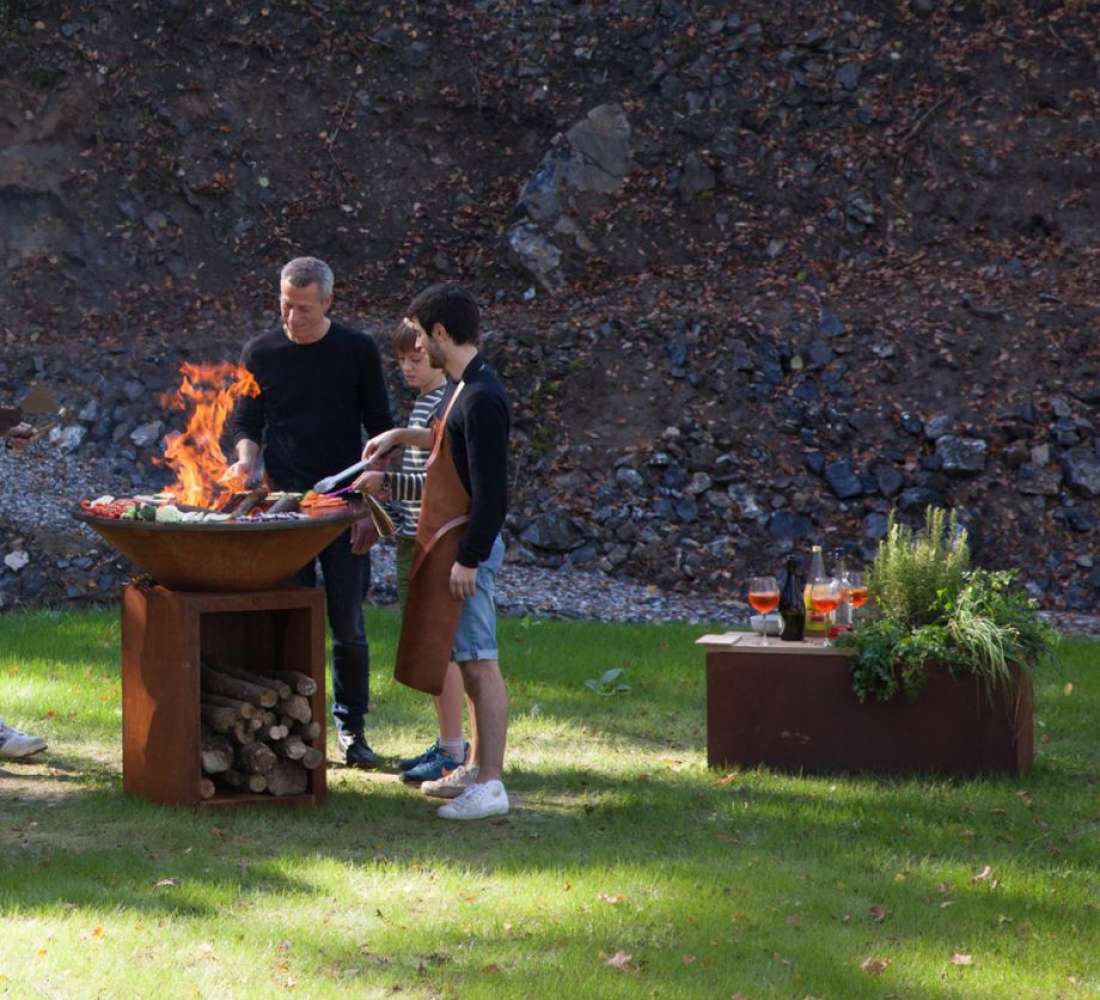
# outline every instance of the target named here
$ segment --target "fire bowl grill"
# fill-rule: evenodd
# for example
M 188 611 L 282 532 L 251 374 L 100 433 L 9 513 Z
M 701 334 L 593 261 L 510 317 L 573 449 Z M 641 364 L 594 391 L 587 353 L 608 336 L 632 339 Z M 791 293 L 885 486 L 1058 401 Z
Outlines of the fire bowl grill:
M 165 523 L 105 518 L 79 511 L 75 517 L 90 526 L 136 566 L 167 588 L 183 591 L 232 593 L 275 589 L 286 582 L 355 521 L 369 515 L 367 508 L 355 504 L 349 511 L 289 521 L 237 521 L 202 523 Z

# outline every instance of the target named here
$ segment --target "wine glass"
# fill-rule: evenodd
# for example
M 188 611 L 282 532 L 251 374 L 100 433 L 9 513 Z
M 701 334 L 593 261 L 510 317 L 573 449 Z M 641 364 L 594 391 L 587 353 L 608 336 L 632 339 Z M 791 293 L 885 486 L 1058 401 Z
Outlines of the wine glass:
M 855 610 L 860 608 L 866 604 L 869 598 L 869 591 L 862 572 L 850 572 L 847 577 L 847 599 L 853 610 L 853 620 Z
M 840 602 L 842 587 L 840 580 L 835 577 L 817 577 L 811 583 L 810 599 L 812 607 L 817 613 L 827 616 L 834 613 Z M 828 637 L 828 620 L 826 626 L 826 636 L 824 646 L 832 645 Z
M 766 615 L 772 612 L 778 607 L 780 595 L 776 577 L 768 576 L 761 577 L 753 577 L 750 583 L 748 597 L 750 605 L 761 615 Z M 767 621 L 763 633 L 763 644 L 768 645 Z

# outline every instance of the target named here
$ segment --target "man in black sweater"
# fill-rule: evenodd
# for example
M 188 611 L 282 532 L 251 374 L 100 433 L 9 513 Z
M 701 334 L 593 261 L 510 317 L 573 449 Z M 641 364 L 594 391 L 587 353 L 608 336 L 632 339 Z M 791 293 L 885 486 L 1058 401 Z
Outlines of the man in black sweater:
M 319 480 L 359 461 L 364 427 L 372 438 L 393 426 L 379 351 L 370 336 L 328 318 L 334 279 L 329 265 L 313 257 L 292 259 L 282 270 L 280 286 L 281 325 L 247 341 L 240 360 L 258 382 L 259 396 L 240 398 L 234 414 L 233 427 L 237 461 L 228 472 L 250 480 L 258 473 L 262 449 L 264 470 L 273 490 L 304 492 Z M 374 768 L 380 762 L 367 743 L 363 728 L 369 700 L 369 655 L 361 604 L 370 576 L 369 547 L 373 540 L 369 520 L 358 522 L 320 553 L 333 651 L 332 665 L 334 717 L 348 765 Z M 314 562 L 299 572 L 295 580 L 306 587 L 317 583 Z
M 442 402 L 442 426 L 396 428 L 368 441 L 362 458 L 376 459 L 400 443 L 434 450 L 427 466 L 414 561 L 397 660 L 397 679 L 423 690 L 439 690 L 449 660 L 459 663 L 466 692 L 474 706 L 476 757 L 441 780 L 427 783 L 426 793 L 454 799 L 438 811 L 444 819 L 475 820 L 508 812 L 509 802 L 501 779 L 507 732 L 507 693 L 499 665 L 494 598 L 495 575 L 505 555 L 499 535 L 507 509 L 507 470 L 510 409 L 501 383 L 479 352 L 480 317 L 476 303 L 462 287 L 441 283 L 420 293 L 406 311 L 405 322 L 417 332 L 417 346 L 426 351 L 433 367 L 441 368 L 456 384 Z M 385 496 L 393 491 L 393 474 L 363 475 L 355 486 Z

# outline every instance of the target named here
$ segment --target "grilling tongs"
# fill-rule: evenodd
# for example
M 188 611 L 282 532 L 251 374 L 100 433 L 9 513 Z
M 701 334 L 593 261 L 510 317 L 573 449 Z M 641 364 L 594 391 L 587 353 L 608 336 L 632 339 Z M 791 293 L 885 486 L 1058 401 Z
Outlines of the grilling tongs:
M 335 489 L 341 482 L 366 470 L 371 463 L 367 461 L 361 461 L 335 474 L 321 479 L 312 487 L 312 491 L 319 494 L 327 493 Z

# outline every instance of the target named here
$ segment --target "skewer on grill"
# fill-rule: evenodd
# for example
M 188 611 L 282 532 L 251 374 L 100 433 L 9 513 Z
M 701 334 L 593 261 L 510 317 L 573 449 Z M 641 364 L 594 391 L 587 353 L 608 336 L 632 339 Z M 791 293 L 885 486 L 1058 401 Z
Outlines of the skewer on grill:
M 266 487 L 262 487 L 249 491 L 240 502 L 233 509 L 229 515 L 229 520 L 234 520 L 238 519 L 246 514 L 262 502 L 269 492 Z
M 270 507 L 266 513 L 296 513 L 299 509 L 302 497 L 297 494 L 290 494 L 279 499 Z

